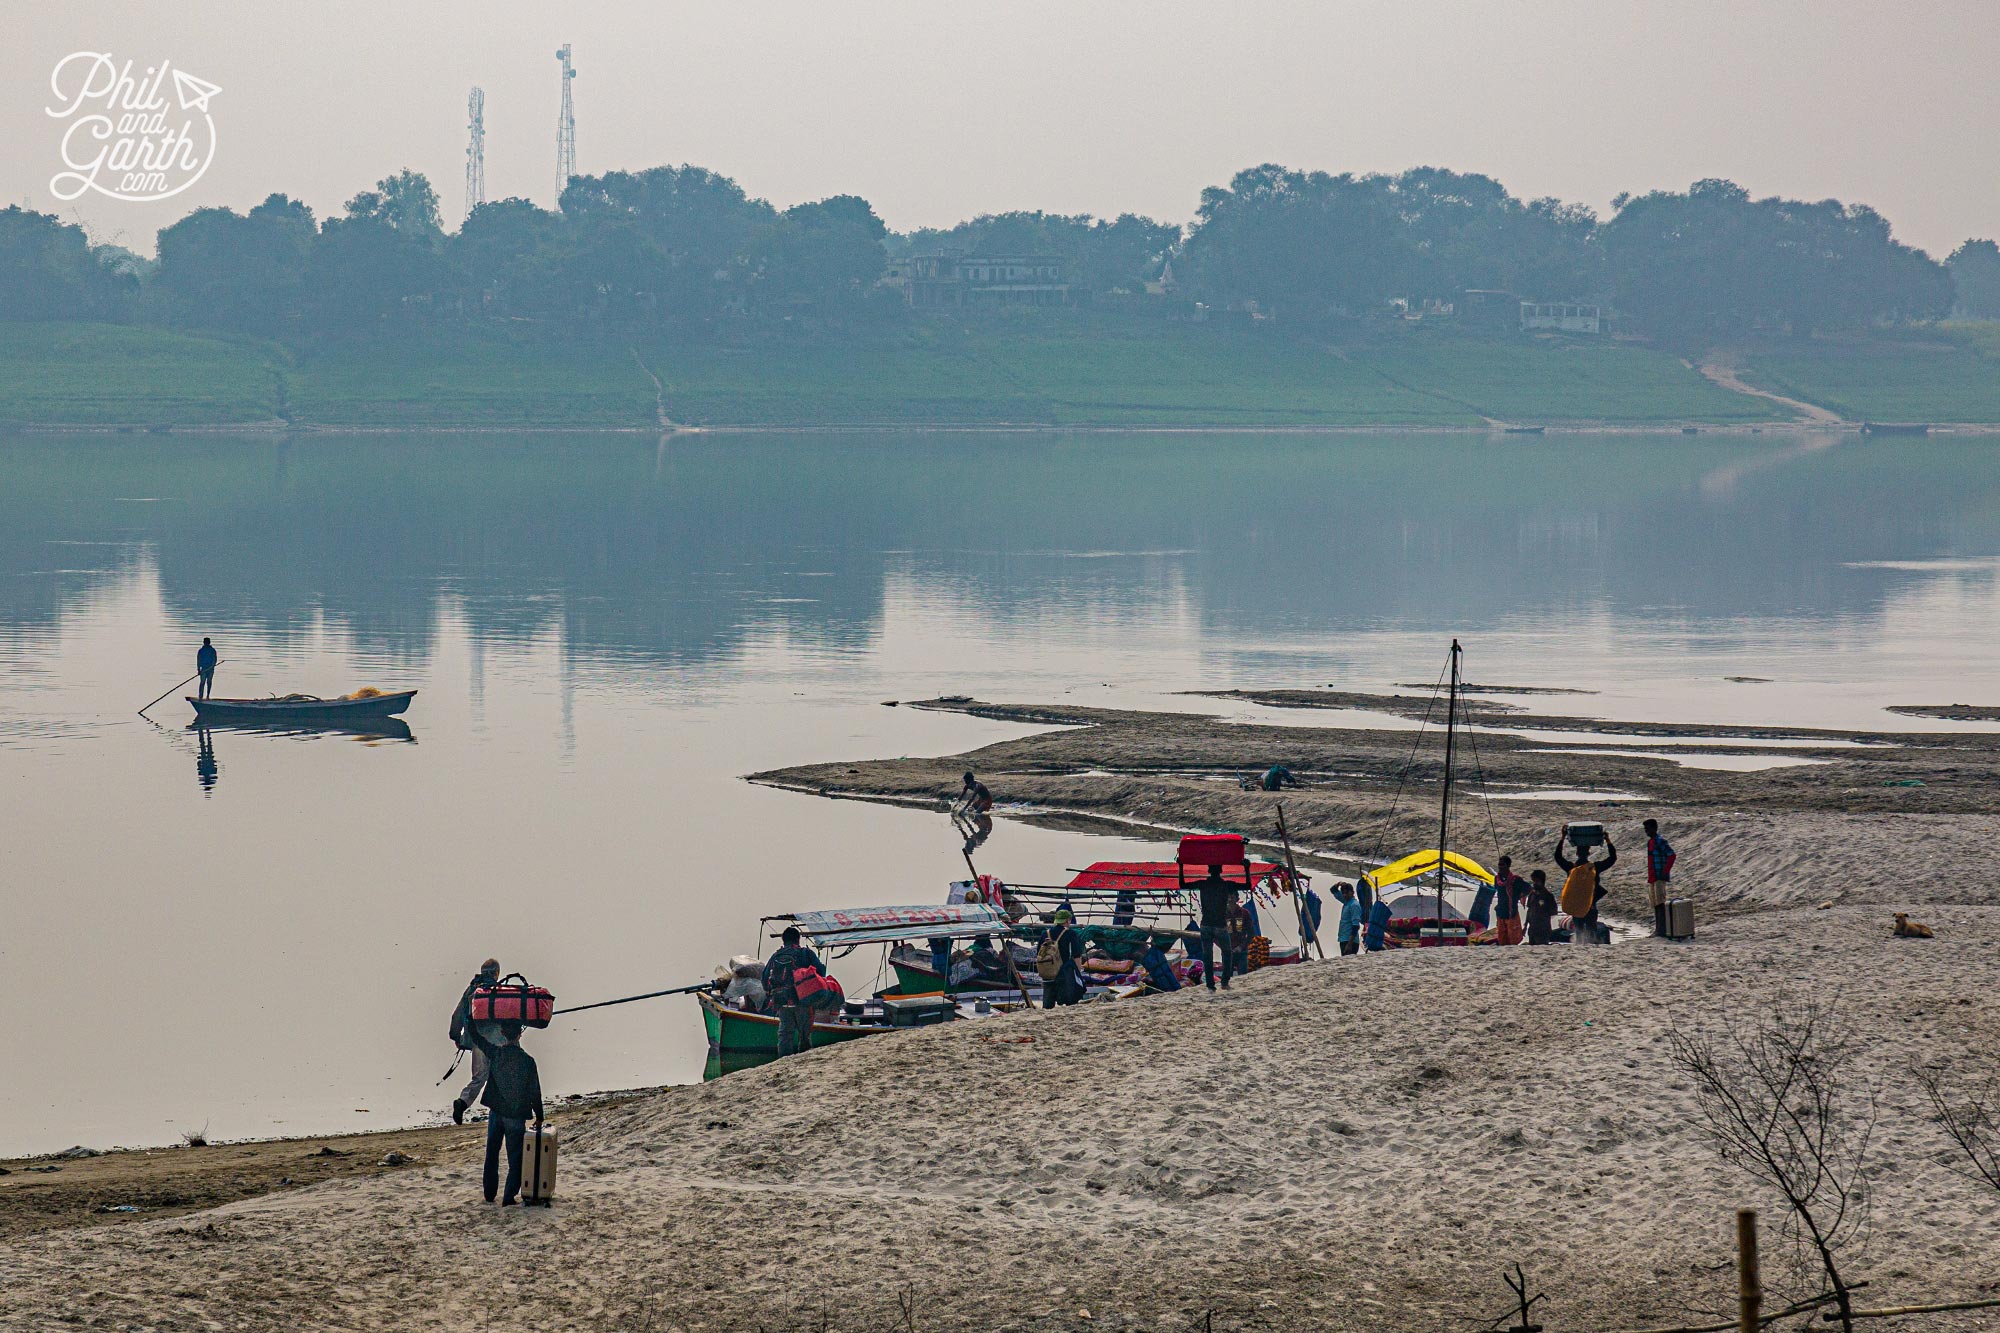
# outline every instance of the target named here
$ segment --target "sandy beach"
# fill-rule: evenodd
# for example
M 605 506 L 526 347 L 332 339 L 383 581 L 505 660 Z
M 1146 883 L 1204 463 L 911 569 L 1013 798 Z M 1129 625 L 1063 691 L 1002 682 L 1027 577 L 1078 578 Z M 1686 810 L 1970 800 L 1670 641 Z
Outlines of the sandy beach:
M 471 1146 L 387 1178 L 341 1181 L 166 1221 L 33 1235 L 0 1246 L 0 1326 L 207 1329 L 897 1329 L 1195 1329 L 1209 1314 L 1224 1329 L 1431 1329 L 1502 1310 L 1501 1266 L 1519 1260 L 1547 1299 L 1551 1329 L 1646 1328 L 1725 1301 L 1733 1207 L 1771 1204 L 1701 1139 L 1690 1092 L 1666 1060 L 1667 1028 L 1752 1010 L 1786 987 L 1833 987 L 1866 1040 L 1865 1075 L 1880 1082 L 1873 1242 L 1858 1270 L 1879 1300 L 1912 1303 L 2000 1295 L 2000 1195 L 1953 1172 L 1906 1071 L 1915 1059 L 2000 1046 L 2000 910 L 1939 907 L 1936 941 L 1895 941 L 1877 909 L 1760 913 L 1722 923 L 1691 945 L 1412 952 L 1257 973 L 1220 998 L 1205 993 L 984 1021 L 841 1047 L 607 1109 L 573 1132 L 557 1209 L 493 1209 L 479 1202 Z M 2000 1327 L 1994 1310 L 1932 1318 L 1932 1330 Z
M 1233 988 L 982 1020 L 831 1048 L 717 1080 L 591 1107 L 569 1125 L 557 1207 L 497 1210 L 478 1200 L 478 1129 L 431 1129 L 394 1170 L 372 1142 L 309 1178 L 286 1165 L 313 1145 L 251 1148 L 263 1174 L 210 1180 L 211 1192 L 105 1226 L 81 1209 L 175 1160 L 228 1147 L 79 1161 L 68 1200 L 0 1233 L 0 1328 L 209 1329 L 959 1330 L 1436 1329 L 1484 1326 L 1505 1310 L 1504 1268 L 1524 1265 L 1549 1330 L 1619 1330 L 1714 1322 L 1731 1308 L 1733 1210 L 1756 1205 L 1775 1228 L 1779 1200 L 1721 1159 L 1700 1125 L 1693 1086 L 1669 1058 L 1668 1035 L 1765 1013 L 1781 994 L 1831 997 L 1860 1037 L 1863 1090 L 1876 1099 L 1868 1246 L 1849 1260 L 1869 1307 L 2000 1298 L 2000 1193 L 1960 1172 L 1911 1071 L 1945 1056 L 1985 1069 L 2000 1043 L 2000 912 L 1982 868 L 2000 825 L 1993 736 L 1645 727 L 1707 751 L 1790 737 L 1815 764 L 1742 772 L 1595 755 L 1592 782 L 1643 790 L 1672 829 L 1702 906 L 1697 939 L 1588 948 L 1410 950 L 1259 971 Z M 1021 818 L 1261 829 L 1277 797 L 1240 790 L 1232 775 L 1282 752 L 1308 784 L 1283 798 L 1298 842 L 1338 866 L 1360 825 L 1414 842 L 1435 814 L 1394 792 L 1409 733 L 962 702 L 930 704 L 1062 727 L 947 758 L 842 763 L 757 775 L 760 781 L 838 796 L 931 805 L 975 764 Z M 1637 822 L 1633 805 L 1493 801 L 1502 843 L 1539 849 L 1567 816 Z M 1489 772 L 1521 785 L 1574 784 L 1581 755 L 1492 733 L 1479 741 Z M 1474 716 L 1581 734 L 1576 747 L 1603 747 L 1606 724 L 1513 712 L 1489 701 Z M 1809 1293 L 1774 1239 L 1765 1258 L 1773 1298 Z M 2000 1310 L 1927 1315 L 1927 1330 L 2000 1329 Z M 1893 939 L 1890 911 L 1914 911 L 1938 938 Z M 1332 706 L 1407 711 L 1411 699 L 1364 695 Z M 1641 901 L 1637 867 L 1613 878 L 1626 906 Z
M 192 1329 L 1193 1329 L 1331 1329 L 1452 1328 L 1503 1309 L 1502 1266 L 1519 1260 L 1548 1299 L 1542 1319 L 1553 1330 L 1666 1325 L 1727 1298 L 1733 1208 L 1774 1202 L 1717 1157 L 1696 1127 L 1693 1095 L 1666 1060 L 1666 1031 L 1762 1006 L 1783 987 L 1833 987 L 1867 1043 L 1862 1072 L 1880 1085 L 1871 1246 L 1856 1268 L 1875 1300 L 1905 1304 L 2000 1296 L 2000 1195 L 1955 1173 L 1906 1073 L 1912 1060 L 2000 1046 L 2000 909 L 1937 907 L 1935 941 L 1894 940 L 1877 908 L 1765 912 L 1721 922 L 1691 945 L 1642 942 L 1604 949 L 1433 950 L 1262 971 L 1220 996 L 1201 993 L 970 1023 L 836 1048 L 610 1108 L 572 1133 L 560 1203 L 549 1212 L 482 1205 L 470 1148 L 383 1178 L 335 1182 L 170 1220 L 29 1236 L 0 1245 L 0 1326 Z M 1999 1327 L 1993 1310 L 1931 1317 L 1926 1329 Z

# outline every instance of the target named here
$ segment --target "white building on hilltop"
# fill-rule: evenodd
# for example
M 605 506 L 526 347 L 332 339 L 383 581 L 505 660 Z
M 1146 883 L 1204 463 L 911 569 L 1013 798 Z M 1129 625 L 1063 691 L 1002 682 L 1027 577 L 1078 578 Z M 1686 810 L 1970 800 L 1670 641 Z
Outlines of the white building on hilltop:
M 1561 302 L 1551 303 L 1524 301 L 1520 305 L 1520 328 L 1524 331 L 1549 331 L 1597 335 L 1602 329 L 1600 306 Z

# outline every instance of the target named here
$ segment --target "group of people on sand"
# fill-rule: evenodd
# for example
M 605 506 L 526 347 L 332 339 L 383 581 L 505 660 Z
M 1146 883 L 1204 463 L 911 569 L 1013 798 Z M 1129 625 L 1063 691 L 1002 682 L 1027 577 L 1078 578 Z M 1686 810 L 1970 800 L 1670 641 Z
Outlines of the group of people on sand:
M 1495 944 L 1547 945 L 1564 938 L 1573 943 L 1604 943 L 1608 937 L 1598 912 L 1609 891 L 1604 878 L 1618 862 L 1618 852 L 1607 832 L 1601 857 L 1570 847 L 1566 830 L 1553 848 L 1553 859 L 1565 875 L 1561 887 L 1552 889 L 1546 871 L 1536 867 L 1525 879 L 1514 872 L 1512 856 L 1499 857 L 1491 884 L 1480 885 L 1467 916 L 1473 930 L 1483 934 L 1491 931 Z M 1340 905 L 1335 933 L 1341 956 L 1386 950 L 1392 911 L 1365 874 L 1333 888 Z M 1646 836 L 1646 879 L 1653 916 L 1653 936 L 1664 937 L 1669 933 L 1668 910 L 1676 853 L 1651 817 L 1641 824 Z M 1570 918 L 1566 935 L 1556 922 L 1568 904 Z

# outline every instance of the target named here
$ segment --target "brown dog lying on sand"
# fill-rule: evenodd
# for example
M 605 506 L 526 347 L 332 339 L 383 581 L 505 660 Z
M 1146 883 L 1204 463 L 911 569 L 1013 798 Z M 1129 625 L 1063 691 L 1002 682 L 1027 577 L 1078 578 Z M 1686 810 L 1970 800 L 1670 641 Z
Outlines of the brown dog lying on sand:
M 1892 933 L 1897 937 L 1930 939 L 1935 937 L 1932 929 L 1923 923 L 1911 921 L 1906 913 L 1894 913 L 1894 925 Z

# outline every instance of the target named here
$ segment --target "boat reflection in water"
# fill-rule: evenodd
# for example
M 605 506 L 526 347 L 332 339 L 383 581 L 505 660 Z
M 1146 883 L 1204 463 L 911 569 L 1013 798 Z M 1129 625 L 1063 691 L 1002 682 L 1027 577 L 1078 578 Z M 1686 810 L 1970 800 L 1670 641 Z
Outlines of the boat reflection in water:
M 737 1071 L 761 1066 L 782 1058 L 773 1053 L 755 1052 L 719 1052 L 710 1050 L 703 1071 L 703 1081 L 711 1081 Z
M 416 738 L 409 724 L 397 717 L 376 717 L 341 723 L 323 723 L 289 722 L 281 724 L 256 721 L 232 722 L 198 720 L 188 724 L 186 729 L 195 733 L 197 741 L 196 767 L 197 779 L 205 794 L 210 794 L 219 782 L 220 768 L 214 737 L 216 732 L 242 733 L 308 739 L 324 737 L 343 737 L 370 745 L 381 743 L 415 743 Z

